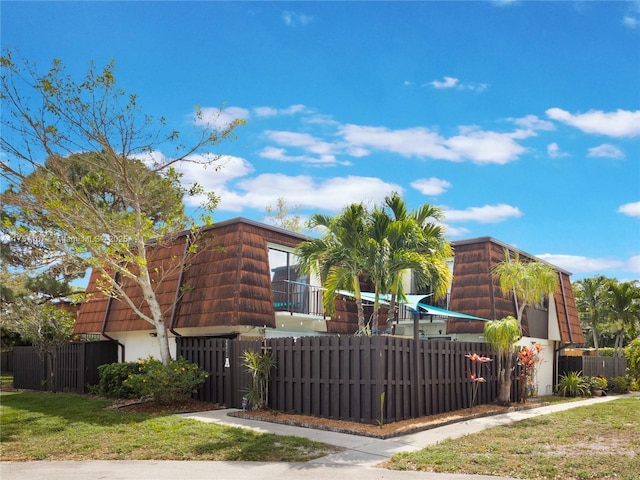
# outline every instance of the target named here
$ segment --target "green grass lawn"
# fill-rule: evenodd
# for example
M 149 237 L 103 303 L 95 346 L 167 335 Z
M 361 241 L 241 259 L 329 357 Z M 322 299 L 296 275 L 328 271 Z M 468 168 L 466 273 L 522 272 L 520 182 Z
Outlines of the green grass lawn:
M 203 460 L 304 462 L 335 451 L 334 447 L 296 437 L 263 434 L 240 428 L 233 428 L 186 419 L 173 415 L 157 415 L 126 413 L 106 409 L 110 402 L 75 394 L 55 394 L 43 392 L 20 391 L 0 393 L 0 458 L 4 461 L 112 459 Z
M 577 408 L 562 412 L 537 417 L 452 440 L 447 440 L 417 452 L 397 454 L 384 465 L 390 469 L 464 473 L 503 476 L 532 479 L 601 479 L 640 480 L 640 396 L 620 398 L 610 402 Z

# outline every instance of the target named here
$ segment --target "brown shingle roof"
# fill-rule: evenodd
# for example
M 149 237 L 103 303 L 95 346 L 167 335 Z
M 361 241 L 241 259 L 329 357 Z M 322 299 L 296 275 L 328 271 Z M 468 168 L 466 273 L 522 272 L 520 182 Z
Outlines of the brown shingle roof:
M 239 218 L 223 222 L 201 230 L 201 236 L 198 240 L 199 253 L 186 259 L 184 272 L 180 275 L 184 257 L 187 232 L 178 236 L 169 246 L 149 245 L 148 250 L 150 270 L 158 276 L 165 272 L 165 277 L 156 290 L 167 326 L 173 328 L 246 325 L 257 326 L 275 326 L 268 257 L 268 242 L 292 248 L 306 238 L 302 235 Z M 112 332 L 153 329 L 151 325 L 136 316 L 131 308 L 122 300 L 112 301 L 108 307 L 107 298 L 97 290 L 95 281 L 99 278 L 99 273 L 93 272 L 87 289 L 95 295 L 81 307 L 75 329 L 76 333 L 101 333 L 106 314 L 105 332 Z M 140 289 L 129 281 L 122 283 L 135 305 L 143 305 Z M 148 314 L 146 307 L 141 308 Z
M 452 242 L 455 251 L 453 279 L 450 302 L 451 310 L 490 319 L 501 319 L 509 315 L 517 316 L 515 303 L 512 296 L 504 296 L 500 290 L 498 279 L 489 274 L 497 264 L 504 260 L 504 249 L 517 250 L 523 259 L 533 259 L 534 256 L 518 250 L 508 245 L 489 237 L 483 237 L 475 239 Z M 570 282 L 570 273 L 554 266 L 561 280 L 554 295 L 562 343 L 582 343 L 584 340 Z M 483 333 L 483 322 L 449 319 L 447 333 Z M 525 310 L 522 324 L 524 333 L 528 335 L 528 324 Z

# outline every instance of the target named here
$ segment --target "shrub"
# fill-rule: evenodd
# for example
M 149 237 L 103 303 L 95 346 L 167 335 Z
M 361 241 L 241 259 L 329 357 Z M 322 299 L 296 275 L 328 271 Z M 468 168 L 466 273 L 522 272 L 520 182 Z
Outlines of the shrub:
M 615 377 L 609 380 L 609 391 L 613 393 L 624 394 L 630 392 L 631 380 L 629 377 L 623 376 Z
M 130 384 L 124 383 L 131 374 L 139 373 L 139 366 L 137 362 L 127 362 L 125 363 L 115 363 L 102 365 L 98 367 L 99 375 L 100 379 L 98 385 L 93 389 L 96 394 L 110 398 L 121 398 L 126 399 L 135 398 L 139 396 Z
M 598 350 L 598 355 L 604 357 L 614 357 L 615 351 L 616 350 L 612 347 L 600 347 Z
M 583 377 L 588 384 L 590 389 L 590 395 L 594 395 L 596 391 L 603 391 L 607 390 L 608 383 L 605 377 L 599 376 L 593 377 Z
M 640 382 L 640 336 L 631 341 L 625 350 L 625 353 L 628 360 L 629 373 L 636 382 Z
M 189 362 L 183 358 L 170 361 L 167 366 L 152 357 L 148 358 L 137 362 L 138 371 L 131 374 L 123 381 L 141 397 L 146 397 L 156 401 L 165 403 L 189 399 L 193 395 L 208 376 L 207 372 L 203 370 L 197 365 Z
M 566 397 L 587 396 L 591 394 L 590 384 L 586 378 L 582 376 L 582 371 L 570 372 L 564 375 L 560 375 L 559 381 L 557 387 L 557 393 L 562 396 Z

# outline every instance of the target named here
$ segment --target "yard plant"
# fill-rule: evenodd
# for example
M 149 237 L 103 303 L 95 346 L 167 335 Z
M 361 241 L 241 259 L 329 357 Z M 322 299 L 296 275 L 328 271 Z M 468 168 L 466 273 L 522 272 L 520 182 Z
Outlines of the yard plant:
M 588 396 L 591 394 L 591 389 L 590 382 L 587 378 L 583 376 L 581 371 L 575 371 L 569 372 L 560 375 L 557 387 L 557 391 L 559 395 L 567 397 Z
M 243 359 L 246 370 L 251 374 L 252 382 L 247 391 L 247 398 L 254 409 L 261 409 L 268 407 L 269 391 L 269 381 L 271 376 L 272 370 L 275 366 L 275 362 L 269 351 L 260 352 L 250 351 L 243 352 Z
M 181 357 L 176 360 L 170 360 L 168 366 L 156 359 L 149 357 L 136 362 L 108 364 L 98 367 L 100 374 L 100 380 L 95 393 L 110 398 L 141 398 L 166 403 L 189 399 L 206 379 L 208 374 L 197 365 L 188 361 Z

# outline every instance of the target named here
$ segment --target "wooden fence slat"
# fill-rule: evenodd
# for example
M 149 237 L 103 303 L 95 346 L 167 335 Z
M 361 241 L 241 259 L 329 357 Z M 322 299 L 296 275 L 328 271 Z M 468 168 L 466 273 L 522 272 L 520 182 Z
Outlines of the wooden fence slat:
M 57 347 L 53 353 L 53 375 L 49 375 L 49 368 L 46 355 L 34 347 L 26 346 L 15 347 L 13 351 L 14 371 L 14 387 L 19 388 L 44 391 L 49 390 L 82 393 L 86 393 L 90 385 L 96 385 L 99 380 L 98 365 L 117 362 L 117 344 L 110 342 L 78 342 Z M 50 384 L 52 376 L 55 385 Z

